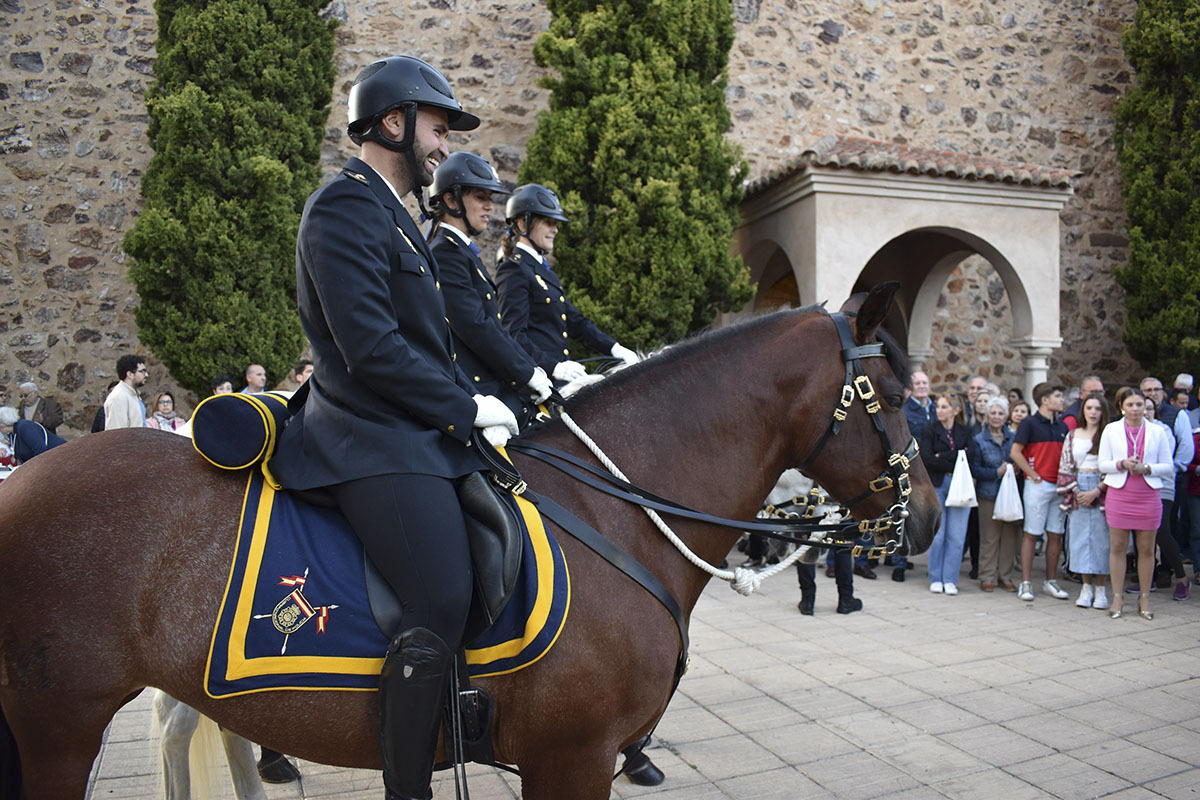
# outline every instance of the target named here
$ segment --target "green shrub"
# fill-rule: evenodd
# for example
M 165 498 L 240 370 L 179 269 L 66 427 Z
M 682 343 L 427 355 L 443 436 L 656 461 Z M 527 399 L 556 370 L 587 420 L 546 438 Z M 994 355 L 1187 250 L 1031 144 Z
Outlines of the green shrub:
M 263 364 L 271 381 L 282 379 L 305 345 L 295 305 L 295 240 L 304 200 L 318 186 L 320 149 L 335 75 L 333 25 L 317 15 L 323 4 L 309 0 L 159 0 L 156 80 L 147 96 L 150 140 L 155 152 L 141 184 L 146 207 L 123 241 L 131 260 L 129 274 L 142 299 L 135 313 L 140 339 L 168 368 L 175 379 L 202 396 L 208 394 L 211 377 L 223 371 L 238 376 L 249 362 Z
M 1123 45 L 1137 76 L 1137 85 L 1131 88 L 1117 108 L 1115 136 L 1130 233 L 1129 263 L 1114 271 L 1126 294 L 1126 343 L 1130 352 L 1146 369 L 1168 382 L 1178 372 L 1195 372 L 1200 351 L 1200 5 L 1193 0 L 1140 0 L 1133 24 L 1123 35 Z
M 521 182 L 540 182 L 558 191 L 570 222 L 562 228 L 555 245 L 555 265 L 580 309 L 626 346 L 647 347 L 677 339 L 710 323 L 718 312 L 739 308 L 753 295 L 748 272 L 740 258 L 729 255 L 746 168 L 740 152 L 723 137 L 731 122 L 724 100 L 728 52 L 735 34 L 729 0 L 611 1 L 548 0 L 553 20 L 533 49 L 537 63 L 558 73 L 544 82 L 552 91 L 548 111 L 541 116 L 520 172 Z

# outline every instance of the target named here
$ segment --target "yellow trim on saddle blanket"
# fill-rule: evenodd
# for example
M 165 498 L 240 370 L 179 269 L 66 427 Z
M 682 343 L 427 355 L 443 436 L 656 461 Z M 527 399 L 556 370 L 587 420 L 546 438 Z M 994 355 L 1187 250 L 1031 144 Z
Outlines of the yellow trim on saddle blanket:
M 205 692 L 216 699 L 260 691 L 289 689 L 293 690 L 350 691 L 375 690 L 376 686 L 352 685 L 296 685 L 285 676 L 309 674 L 376 677 L 382 669 L 383 657 L 292 655 L 248 656 L 246 651 L 267 543 L 267 535 L 276 499 L 274 483 L 264 465 L 262 470 L 251 470 L 246 485 L 235 552 L 245 557 L 233 561 L 214 627 L 205 677 Z M 525 522 L 536 567 L 536 595 L 519 636 L 465 652 L 472 677 L 499 675 L 514 672 L 536 662 L 554 645 L 564 626 L 570 603 L 569 573 L 565 558 L 551 538 L 536 507 L 519 496 L 514 500 Z M 251 688 L 213 693 L 212 678 L 225 683 L 250 679 Z M 556 568 L 559 562 L 562 568 L 557 587 L 560 599 L 555 609 Z M 337 624 L 337 611 L 331 612 L 330 625 Z M 252 527 L 246 515 L 253 514 Z

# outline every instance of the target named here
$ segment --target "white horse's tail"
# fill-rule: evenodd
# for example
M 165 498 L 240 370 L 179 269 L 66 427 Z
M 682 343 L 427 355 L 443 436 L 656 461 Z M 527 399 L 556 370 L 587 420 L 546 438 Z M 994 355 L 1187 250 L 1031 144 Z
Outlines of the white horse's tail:
M 223 760 L 229 758 L 236 796 L 245 800 L 265 799 L 265 794 L 256 772 L 250 744 L 234 734 L 220 731 L 216 723 L 189 706 L 156 689 L 151 739 L 160 741 L 159 766 L 164 800 L 188 800 L 220 797 L 223 793 L 224 779 L 220 768 Z
M 219 798 L 222 793 L 221 788 L 224 782 L 220 769 L 225 760 L 225 756 L 220 731 L 216 723 L 209 717 L 200 714 L 199 722 L 192 738 L 189 750 L 189 762 L 192 779 L 191 786 L 192 797 L 196 800 L 206 800 L 210 798 Z

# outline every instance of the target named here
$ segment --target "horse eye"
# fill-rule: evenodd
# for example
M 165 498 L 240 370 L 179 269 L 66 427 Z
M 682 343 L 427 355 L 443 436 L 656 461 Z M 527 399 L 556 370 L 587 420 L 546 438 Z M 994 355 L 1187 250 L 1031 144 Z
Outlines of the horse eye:
M 886 395 L 885 400 L 890 407 L 895 408 L 901 408 L 903 404 L 903 400 L 901 396 L 896 394 Z

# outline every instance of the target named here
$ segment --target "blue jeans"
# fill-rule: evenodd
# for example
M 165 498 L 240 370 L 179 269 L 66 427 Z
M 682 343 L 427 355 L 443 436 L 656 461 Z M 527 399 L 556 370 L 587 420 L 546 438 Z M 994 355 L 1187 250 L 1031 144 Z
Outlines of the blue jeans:
M 965 507 L 947 507 L 945 503 L 951 481 L 947 474 L 943 480 L 943 485 L 935 488 L 942 511 L 941 523 L 928 552 L 928 578 L 930 582 L 957 583 L 963 556 L 964 544 L 970 509 Z

